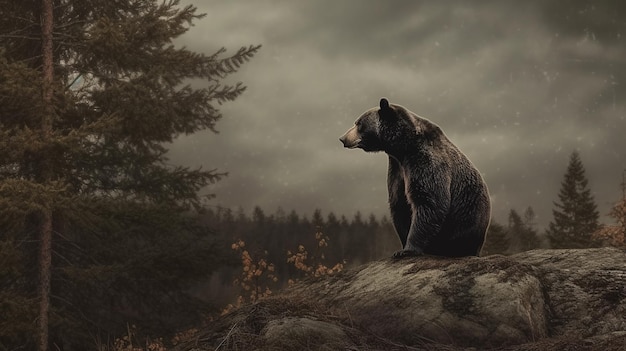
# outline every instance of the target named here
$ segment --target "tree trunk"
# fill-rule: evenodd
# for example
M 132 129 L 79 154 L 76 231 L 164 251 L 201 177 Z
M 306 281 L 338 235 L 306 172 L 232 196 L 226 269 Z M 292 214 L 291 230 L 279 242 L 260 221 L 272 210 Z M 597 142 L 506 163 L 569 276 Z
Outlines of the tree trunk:
M 40 288 L 39 292 L 40 304 L 38 325 L 39 339 L 39 351 L 48 351 L 49 340 L 48 331 L 49 324 L 50 292 L 52 264 L 52 207 L 50 203 L 44 203 L 40 219 L 40 251 L 39 255 L 40 267 Z M 49 141 L 52 130 L 52 123 L 54 108 L 52 104 L 53 90 L 53 56 L 52 43 L 53 21 L 53 0 L 42 0 L 42 13 L 41 17 L 42 39 L 42 96 L 44 109 L 42 119 L 42 138 Z M 43 156 L 44 161 L 39 165 L 43 168 L 39 171 L 44 184 L 50 180 L 50 172 L 45 154 Z
M 48 328 L 50 297 L 51 265 L 52 251 L 52 215 L 50 209 L 43 210 L 41 218 L 40 233 L 41 238 L 39 258 L 40 262 L 40 307 L 38 328 L 39 330 L 39 350 L 44 351 L 48 350 Z

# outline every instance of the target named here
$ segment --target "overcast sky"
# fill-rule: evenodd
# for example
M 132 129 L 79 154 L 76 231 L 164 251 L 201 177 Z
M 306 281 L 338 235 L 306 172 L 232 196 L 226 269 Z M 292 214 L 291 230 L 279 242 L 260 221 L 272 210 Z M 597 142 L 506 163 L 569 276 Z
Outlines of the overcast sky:
M 249 88 L 240 98 L 221 107 L 224 117 L 218 124 L 219 135 L 205 132 L 179 138 L 171 147 L 172 162 L 229 172 L 229 176 L 207 190 L 217 195 L 212 204 L 250 210 L 256 205 L 273 214 L 279 207 L 309 215 L 318 207 L 326 215 L 331 211 L 351 217 L 357 211 L 388 216 L 386 181 L 387 155 L 344 149 L 338 139 L 362 112 L 376 105 L 383 96 L 438 124 L 481 171 L 489 187 L 495 220 L 504 224 L 511 207 L 521 212 L 532 205 L 541 227 L 547 225 L 571 153 L 578 149 L 604 223 L 611 203 L 619 199 L 622 173 L 626 166 L 626 1 L 394 1 L 354 0 L 332 1 L 299 1 L 277 0 L 233 1 L 184 0 L 207 14 L 177 43 L 209 55 L 224 45 L 231 53 L 248 44 L 263 44 L 261 52 L 233 76 L 233 81 L 241 81 Z

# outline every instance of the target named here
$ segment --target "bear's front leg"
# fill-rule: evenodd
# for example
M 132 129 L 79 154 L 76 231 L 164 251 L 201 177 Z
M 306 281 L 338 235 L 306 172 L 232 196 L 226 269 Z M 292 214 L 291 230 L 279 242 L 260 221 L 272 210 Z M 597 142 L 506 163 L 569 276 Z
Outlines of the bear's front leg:
M 441 183 L 433 181 L 425 183 L 429 185 L 426 189 L 415 182 L 408 188 L 408 199 L 411 203 L 412 214 L 410 227 L 406 243 L 403 249 L 394 253 L 393 258 L 413 257 L 431 253 L 428 246 L 439 234 L 450 204 L 450 196 L 446 186 L 441 186 Z
M 388 180 L 389 205 L 393 226 L 401 242 L 402 248 L 406 246 L 407 239 L 410 229 L 412 218 L 412 212 L 411 207 L 406 197 L 405 190 L 405 184 L 402 170 L 400 164 L 390 156 L 389 159 Z
M 428 242 L 426 233 L 422 233 L 423 226 L 416 222 L 414 213 L 413 219 L 407 240 L 406 244 L 403 249 L 395 252 L 392 257 L 395 259 L 398 259 L 406 257 L 414 257 L 423 255 Z

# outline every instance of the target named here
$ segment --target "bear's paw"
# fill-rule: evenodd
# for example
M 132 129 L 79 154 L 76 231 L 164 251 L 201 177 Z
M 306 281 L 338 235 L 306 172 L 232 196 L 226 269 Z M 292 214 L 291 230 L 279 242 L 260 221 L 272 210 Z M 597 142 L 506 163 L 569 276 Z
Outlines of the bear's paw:
M 424 255 L 423 251 L 420 249 L 404 249 L 402 250 L 397 251 L 393 254 L 392 258 L 397 259 L 399 259 L 407 257 L 415 257 Z

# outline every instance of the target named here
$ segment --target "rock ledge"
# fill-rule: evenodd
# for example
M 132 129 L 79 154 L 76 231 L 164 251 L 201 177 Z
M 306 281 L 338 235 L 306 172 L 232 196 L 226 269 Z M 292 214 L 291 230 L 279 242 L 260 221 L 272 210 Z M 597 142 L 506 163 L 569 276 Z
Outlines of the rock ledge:
M 212 350 L 219 344 L 224 349 L 242 349 L 236 345 L 246 345 L 255 349 L 366 350 L 412 349 L 451 350 L 472 348 L 483 349 L 540 350 L 626 350 L 626 251 L 613 248 L 578 250 L 534 250 L 511 256 L 493 256 L 455 259 L 428 257 L 373 262 L 328 278 L 298 283 L 278 296 L 241 309 L 218 320 L 204 332 L 205 344 L 181 345 L 181 349 Z M 238 339 L 233 331 L 238 324 L 238 332 L 249 339 Z

